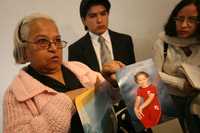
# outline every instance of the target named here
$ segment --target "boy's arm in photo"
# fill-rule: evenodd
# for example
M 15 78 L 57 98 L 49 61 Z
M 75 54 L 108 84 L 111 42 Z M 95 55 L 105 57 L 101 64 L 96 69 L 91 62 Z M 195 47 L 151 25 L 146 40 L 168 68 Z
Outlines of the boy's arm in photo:
M 135 101 L 134 110 L 135 113 L 137 118 L 140 119 L 145 115 L 143 114 L 142 111 L 139 110 L 140 105 L 142 101 L 142 98 L 139 96 L 137 96 Z

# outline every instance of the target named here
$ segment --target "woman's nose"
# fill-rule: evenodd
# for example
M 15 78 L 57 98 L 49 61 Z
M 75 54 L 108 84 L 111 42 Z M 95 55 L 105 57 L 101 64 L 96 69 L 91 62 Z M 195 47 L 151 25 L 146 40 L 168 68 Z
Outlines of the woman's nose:
M 183 27 L 188 27 L 189 24 L 187 19 L 184 19 L 184 20 L 181 25 Z
M 97 22 L 102 22 L 102 16 L 98 15 L 97 18 Z
M 49 51 L 53 51 L 57 50 L 57 47 L 55 42 L 51 42 L 50 44 L 49 42 L 49 48 L 48 49 Z

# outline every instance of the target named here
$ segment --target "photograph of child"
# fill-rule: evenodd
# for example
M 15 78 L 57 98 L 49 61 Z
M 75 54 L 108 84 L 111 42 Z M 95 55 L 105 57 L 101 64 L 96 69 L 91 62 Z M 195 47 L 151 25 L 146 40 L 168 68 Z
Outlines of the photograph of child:
M 120 93 L 125 102 L 126 106 L 127 104 L 127 109 L 130 115 L 136 132 L 141 132 L 147 129 L 152 128 L 162 123 L 175 118 L 176 116 L 176 110 L 171 98 L 171 97 L 168 93 L 168 89 L 165 84 L 161 81 L 158 73 L 152 59 L 149 59 L 142 61 L 129 65 L 118 71 L 116 76 L 120 90 Z
M 137 92 L 137 94 L 134 105 L 134 111 L 137 117 L 141 122 L 144 126 L 146 128 L 150 128 L 158 124 L 160 120 L 161 113 L 161 109 L 159 101 L 157 94 L 157 88 L 151 82 L 149 78 L 149 74 L 147 72 L 141 71 L 137 73 L 136 73 L 134 77 L 135 81 L 138 85 Z

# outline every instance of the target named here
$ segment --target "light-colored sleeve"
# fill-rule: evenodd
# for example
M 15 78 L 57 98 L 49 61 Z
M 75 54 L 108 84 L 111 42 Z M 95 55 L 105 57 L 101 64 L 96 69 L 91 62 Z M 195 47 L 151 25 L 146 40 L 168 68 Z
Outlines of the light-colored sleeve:
M 4 96 L 4 103 L 3 107 L 4 113 L 4 130 L 3 128 L 4 133 L 50 133 L 55 132 L 62 133 L 66 132 L 67 133 L 70 129 L 71 118 L 73 114 L 75 108 L 71 100 L 64 94 L 60 93 L 54 96 L 42 109 L 39 113 L 35 116 L 25 102 L 21 102 L 17 101 L 15 97 L 12 92 L 13 91 L 7 91 L 5 95 Z
M 91 69 L 86 65 L 80 62 L 74 61 L 67 61 L 69 62 L 65 62 L 64 65 L 75 74 L 75 75 L 85 88 L 94 88 L 95 86 L 95 85 L 97 78 L 98 78 L 100 82 L 104 82 L 105 80 L 102 75 L 98 72 L 94 71 Z
M 171 85 L 172 86 L 181 89 L 179 90 L 183 90 L 185 81 L 185 79 L 183 78 L 178 77 L 170 75 L 162 71 L 163 66 L 164 62 L 164 44 L 162 40 L 158 39 L 153 46 L 153 59 L 159 73 L 159 75 L 161 78 L 161 80 L 167 84 Z
M 114 102 L 118 101 L 120 97 L 119 90 L 119 88 L 115 88 L 107 81 L 104 78 L 101 74 L 101 73 L 94 71 L 84 64 L 76 61 L 70 61 L 65 63 L 65 66 L 72 71 L 83 85 L 84 87 L 89 88 L 95 88 L 95 86 L 97 79 L 98 79 L 101 84 L 100 89 L 106 89 L 111 97 L 113 101 Z

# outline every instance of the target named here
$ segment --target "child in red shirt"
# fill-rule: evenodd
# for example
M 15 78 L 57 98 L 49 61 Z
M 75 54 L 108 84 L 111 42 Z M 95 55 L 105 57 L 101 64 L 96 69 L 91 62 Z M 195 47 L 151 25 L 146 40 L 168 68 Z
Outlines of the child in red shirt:
M 160 120 L 161 112 L 161 110 L 159 102 L 157 95 L 157 90 L 155 86 L 153 84 L 149 83 L 149 74 L 143 71 L 136 73 L 135 77 L 134 75 L 135 81 L 139 86 L 139 87 L 137 90 L 137 94 L 134 107 L 134 110 L 137 117 L 141 122 L 144 126 L 146 128 L 150 128 L 158 124 Z

